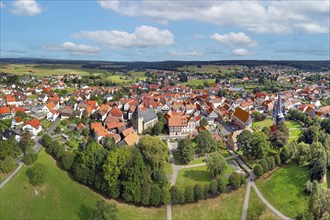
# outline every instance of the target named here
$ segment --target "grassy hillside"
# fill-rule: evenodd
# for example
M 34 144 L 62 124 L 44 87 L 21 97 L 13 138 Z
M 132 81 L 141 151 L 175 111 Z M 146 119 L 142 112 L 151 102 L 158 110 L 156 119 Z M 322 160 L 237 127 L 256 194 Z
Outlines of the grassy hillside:
M 276 208 L 284 214 L 290 217 L 294 217 L 298 214 L 304 212 L 308 205 L 308 196 L 304 193 L 305 185 L 309 178 L 309 171 L 307 166 L 299 166 L 292 162 L 276 171 L 267 179 L 261 178 L 256 181 L 257 186 L 267 200 Z
M 196 220 L 199 219 L 203 220 L 208 219 L 224 219 L 237 220 L 241 219 L 243 203 L 246 186 L 229 193 L 223 194 L 215 198 L 206 200 L 199 201 L 198 203 L 194 203 L 182 205 L 176 205 L 172 206 L 173 211 L 172 212 L 172 216 L 174 220 L 183 220 L 192 219 Z
M 39 155 L 38 161 L 47 167 L 46 182 L 40 187 L 34 187 L 29 183 L 26 174 L 27 168 L 25 165 L 19 172 L 0 192 L 0 204 L 1 210 L 0 215 L 0 219 L 87 219 L 91 209 L 95 206 L 95 202 L 102 197 L 86 187 L 72 180 L 65 171 L 58 168 L 54 160 L 42 150 Z M 106 201 L 116 203 L 119 210 L 119 219 L 166 219 L 166 207 L 156 208 L 144 208 L 117 202 L 113 200 Z

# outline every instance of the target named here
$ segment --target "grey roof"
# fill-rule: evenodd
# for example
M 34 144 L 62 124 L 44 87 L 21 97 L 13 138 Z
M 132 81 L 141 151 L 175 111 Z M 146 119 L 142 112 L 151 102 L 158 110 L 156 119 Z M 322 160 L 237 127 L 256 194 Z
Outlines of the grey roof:
M 148 108 L 148 109 L 142 111 L 140 110 L 139 112 L 141 117 L 143 117 L 144 124 L 145 123 L 146 123 L 155 119 L 158 118 L 154 110 Z

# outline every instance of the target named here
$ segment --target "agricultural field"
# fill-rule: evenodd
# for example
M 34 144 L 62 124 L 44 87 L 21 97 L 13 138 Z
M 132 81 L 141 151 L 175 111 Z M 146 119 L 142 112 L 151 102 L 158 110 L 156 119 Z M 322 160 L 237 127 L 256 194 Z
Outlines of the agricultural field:
M 85 75 L 90 73 L 91 72 L 97 72 L 97 70 L 91 69 L 82 69 L 79 65 L 69 64 L 71 65 L 61 64 L 45 64 L 41 65 L 31 64 L 2 64 L 0 67 L 1 71 L 0 72 L 15 74 L 19 75 L 28 74 L 39 76 L 46 76 L 64 74 L 70 74 Z
M 78 183 L 70 178 L 66 172 L 57 167 L 56 162 L 47 154 L 42 150 L 39 154 L 38 162 L 43 164 L 47 167 L 46 181 L 41 187 L 33 187 L 29 182 L 26 173 L 28 167 L 24 166 L 19 172 L 0 192 L 0 204 L 1 210 L 0 215 L 0 219 L 88 219 L 91 209 L 93 209 L 97 200 L 102 199 L 102 197 L 87 187 Z M 107 200 L 107 202 L 116 204 L 119 211 L 118 214 L 118 219 L 166 219 L 166 207 L 154 208 L 139 207 L 132 205 L 119 202 L 112 200 Z
M 130 72 L 131 76 L 139 80 L 143 80 L 147 78 L 147 76 L 145 76 L 145 72 L 141 71 L 134 71 Z
M 256 181 L 256 183 L 260 191 L 269 202 L 276 208 L 284 214 L 289 217 L 293 218 L 300 213 L 304 212 L 306 207 L 308 207 L 308 196 L 304 193 L 305 185 L 309 178 L 309 171 L 308 166 L 298 166 L 293 162 L 273 172 L 270 177 L 264 179 L 262 177 Z
M 279 218 L 263 203 L 257 195 L 253 188 L 251 188 L 249 200 L 248 210 L 247 217 L 248 220 L 252 220 L 256 219 L 263 220 L 278 220 Z
M 235 67 L 237 69 L 241 68 L 241 66 L 232 66 L 230 65 L 226 66 L 220 65 L 222 66 L 214 65 L 202 65 L 199 69 L 197 65 L 186 65 L 182 67 L 177 68 L 179 69 L 177 70 L 184 71 L 191 71 L 200 73 L 204 73 L 221 74 L 232 73 L 235 71 Z
M 128 79 L 127 80 L 127 76 L 115 75 L 113 75 L 106 78 L 108 79 L 115 83 L 128 83 L 132 81 Z
M 181 85 L 190 86 L 203 86 L 204 84 L 204 82 L 208 82 L 209 84 L 214 83 L 215 83 L 215 79 L 198 79 L 194 80 L 190 80 L 187 82 L 181 83 Z
M 247 186 L 243 186 L 243 187 L 237 190 L 226 193 L 216 197 L 216 198 L 199 201 L 198 203 L 194 203 L 181 205 L 176 205 L 172 206 L 172 216 L 174 220 L 181 220 L 192 219 L 196 220 L 198 219 L 202 220 L 207 219 L 241 219 L 243 203 L 246 187 Z

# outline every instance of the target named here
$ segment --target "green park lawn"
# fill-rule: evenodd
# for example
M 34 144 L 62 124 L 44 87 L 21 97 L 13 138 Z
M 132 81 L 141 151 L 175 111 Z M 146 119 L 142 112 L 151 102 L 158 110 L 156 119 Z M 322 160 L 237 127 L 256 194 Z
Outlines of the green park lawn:
M 0 215 L 0 219 L 88 219 L 90 210 L 95 207 L 95 202 L 103 197 L 94 192 L 87 187 L 72 180 L 66 172 L 58 168 L 54 160 L 42 150 L 39 154 L 38 162 L 44 164 L 47 168 L 46 181 L 41 187 L 33 187 L 29 182 L 26 174 L 27 168 L 25 165 L 19 172 L 0 192 L 0 204 L 1 210 Z M 166 219 L 166 207 L 156 208 L 145 208 L 118 202 L 114 200 L 107 200 L 107 202 L 117 203 L 118 211 L 118 219 Z
M 204 185 L 210 183 L 212 179 L 211 174 L 207 169 L 206 165 L 198 167 L 190 168 L 185 168 L 180 170 L 178 174 L 177 180 L 175 185 L 181 188 L 183 188 L 186 186 L 191 185 L 193 186 L 198 183 L 202 185 Z
M 238 190 L 232 191 L 229 193 L 222 194 L 215 198 L 199 201 L 198 203 L 194 203 L 182 205 L 176 205 L 172 206 L 172 215 L 174 220 L 181 220 L 192 219 L 196 220 L 199 219 L 203 220 L 208 219 L 212 220 L 219 219 L 224 219 L 237 220 L 241 219 L 242 210 L 244 197 L 246 186 L 244 186 Z
M 271 176 L 266 179 L 262 177 L 256 181 L 257 186 L 267 200 L 276 208 L 284 214 L 290 217 L 294 217 L 300 213 L 303 213 L 308 205 L 308 196 L 304 192 L 305 184 L 309 178 L 309 171 L 307 166 L 300 167 L 293 162 L 273 172 Z
M 257 129 L 255 130 L 260 130 L 264 127 L 269 127 L 273 124 L 273 120 L 271 119 L 266 119 L 262 121 L 254 122 L 252 124 L 252 128 Z
M 215 79 L 197 79 L 195 80 L 190 80 L 187 82 L 181 83 L 181 85 L 192 86 L 203 86 L 205 81 L 209 83 L 209 84 L 214 83 L 215 83 Z
M 248 220 L 253 220 L 257 219 L 262 220 L 275 220 L 279 219 L 260 199 L 253 188 L 251 188 L 249 200 L 248 210 L 247 217 Z
M 212 181 L 212 177 L 210 172 L 207 169 L 207 167 L 208 166 L 204 165 L 202 166 L 190 168 L 184 168 L 179 171 L 177 179 L 175 185 L 181 188 L 183 188 L 186 186 L 191 185 L 193 186 L 198 183 L 202 185 L 208 184 Z M 227 165 L 226 174 L 230 174 L 234 172 L 233 168 L 228 164 Z
M 294 121 L 285 121 L 285 123 L 287 127 L 289 130 L 289 135 L 290 133 L 289 139 L 289 143 L 293 141 L 293 140 L 297 140 L 302 133 L 301 126 L 298 122 Z M 257 122 L 253 122 L 252 127 L 253 128 L 256 130 L 260 130 L 264 127 L 270 127 L 273 123 L 272 119 L 265 119 L 265 120 Z

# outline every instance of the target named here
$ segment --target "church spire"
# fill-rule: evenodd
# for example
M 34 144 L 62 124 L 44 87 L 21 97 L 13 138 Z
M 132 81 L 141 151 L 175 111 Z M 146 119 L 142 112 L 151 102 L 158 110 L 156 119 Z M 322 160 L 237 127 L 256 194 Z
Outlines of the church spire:
M 275 106 L 274 115 L 273 113 L 274 120 L 274 124 L 276 125 L 281 121 L 285 119 L 284 114 L 283 108 L 282 107 L 280 93 L 278 93 L 278 98 Z

